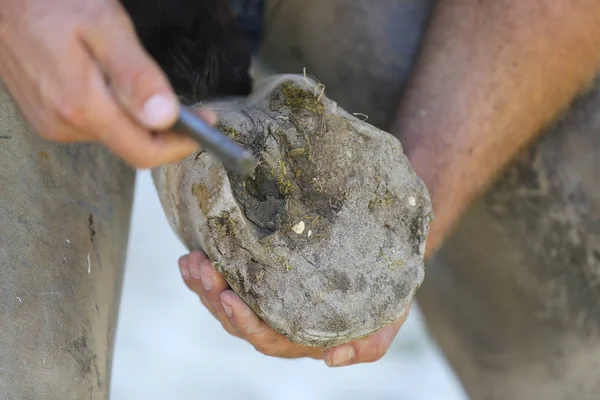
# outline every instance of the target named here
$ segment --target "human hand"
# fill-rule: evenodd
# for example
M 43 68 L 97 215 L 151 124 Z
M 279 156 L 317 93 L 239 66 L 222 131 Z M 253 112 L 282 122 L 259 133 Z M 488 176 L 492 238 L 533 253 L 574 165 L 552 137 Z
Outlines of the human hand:
M 191 253 L 180 258 L 179 263 L 181 274 L 187 287 L 199 296 L 203 304 L 222 325 L 226 331 L 232 335 L 247 341 L 258 351 L 268 356 L 284 358 L 298 358 L 309 357 L 315 359 L 323 359 L 328 366 L 337 367 L 377 361 L 384 356 L 396 335 L 408 316 L 408 311 L 400 318 L 369 337 L 325 350 L 295 344 L 262 321 L 230 287 L 220 274 L 212 268 L 212 263 L 202 251 L 192 251 Z
M 155 134 L 150 131 L 168 129 L 177 119 L 179 103 L 165 75 L 141 46 L 130 18 L 117 0 L 3 0 L 0 4 L 0 78 L 35 131 L 45 139 L 58 142 L 96 141 L 102 143 L 130 164 L 139 168 L 147 168 L 182 159 L 196 150 L 198 146 L 193 140 L 174 133 Z M 215 115 L 210 111 L 198 111 L 209 122 L 215 124 Z

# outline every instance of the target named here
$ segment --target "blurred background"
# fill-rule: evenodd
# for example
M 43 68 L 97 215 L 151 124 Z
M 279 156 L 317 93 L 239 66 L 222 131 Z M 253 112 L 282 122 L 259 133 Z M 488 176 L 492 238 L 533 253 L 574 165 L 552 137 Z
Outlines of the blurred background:
M 281 360 L 261 355 L 245 342 L 229 336 L 203 307 L 197 297 L 184 286 L 179 274 L 177 259 L 187 252 L 172 231 L 164 215 L 149 173 L 144 171 L 138 173 L 127 264 L 114 356 L 111 400 L 193 400 L 197 399 L 238 400 L 462 400 L 466 398 L 457 380 L 425 330 L 417 307 L 413 307 L 410 317 L 385 357 L 377 363 L 336 369 L 328 369 L 322 361 L 306 360 Z

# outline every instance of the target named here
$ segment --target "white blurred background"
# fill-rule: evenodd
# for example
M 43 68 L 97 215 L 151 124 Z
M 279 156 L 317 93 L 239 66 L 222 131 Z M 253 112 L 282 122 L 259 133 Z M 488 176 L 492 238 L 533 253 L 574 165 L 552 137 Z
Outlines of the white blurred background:
M 280 360 L 261 355 L 245 342 L 229 336 L 203 307 L 196 296 L 185 287 L 179 275 L 177 259 L 186 252 L 166 221 L 149 173 L 145 171 L 138 174 L 127 265 L 114 357 L 111 400 L 194 400 L 198 399 L 233 400 L 460 400 L 467 399 L 455 377 L 425 331 L 416 306 L 385 358 L 376 363 L 330 370 L 322 362 L 311 360 Z

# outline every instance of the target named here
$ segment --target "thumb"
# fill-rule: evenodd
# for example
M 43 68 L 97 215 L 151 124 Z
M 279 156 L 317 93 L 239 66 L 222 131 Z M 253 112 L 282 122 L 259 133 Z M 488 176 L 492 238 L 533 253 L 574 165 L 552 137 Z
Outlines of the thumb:
M 146 52 L 138 38 L 130 18 L 122 7 L 114 7 L 113 12 L 107 13 L 107 17 L 97 19 L 98 23 L 85 32 L 84 39 L 92 54 L 97 60 L 110 82 L 115 96 L 140 124 L 151 130 L 164 130 L 173 125 L 178 117 L 179 103 L 166 76 L 157 64 Z

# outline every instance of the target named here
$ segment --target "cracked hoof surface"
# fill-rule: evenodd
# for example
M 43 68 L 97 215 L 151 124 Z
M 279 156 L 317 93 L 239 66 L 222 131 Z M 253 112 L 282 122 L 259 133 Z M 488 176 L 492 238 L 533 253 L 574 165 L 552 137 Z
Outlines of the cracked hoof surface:
M 423 257 L 432 208 L 426 187 L 413 171 L 396 138 L 348 114 L 304 79 L 292 76 L 269 78 L 270 88 L 243 110 L 223 103 L 215 106 L 219 115 L 219 129 L 254 152 L 260 163 L 253 176 L 243 179 L 226 171 L 215 157 L 203 150 L 181 162 L 156 169 L 153 174 L 162 204 L 171 225 L 189 249 L 203 249 L 239 296 L 272 327 L 299 344 L 324 347 L 345 343 L 373 333 L 405 312 L 424 277 Z

